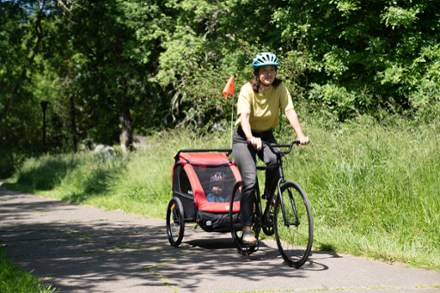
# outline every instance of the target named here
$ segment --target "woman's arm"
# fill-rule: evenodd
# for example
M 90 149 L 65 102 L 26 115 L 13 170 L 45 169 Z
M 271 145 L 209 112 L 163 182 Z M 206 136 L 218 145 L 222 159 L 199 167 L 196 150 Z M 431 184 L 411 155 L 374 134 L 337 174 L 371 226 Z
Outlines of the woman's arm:
M 240 124 L 243 131 L 245 135 L 247 140 L 252 144 L 252 146 L 258 150 L 262 149 L 262 143 L 260 138 L 252 136 L 252 132 L 251 127 L 249 121 L 249 113 L 241 113 L 240 116 Z
M 286 117 L 289 121 L 290 124 L 294 130 L 301 145 L 305 145 L 309 143 L 310 139 L 306 136 L 304 134 L 302 130 L 302 126 L 301 125 L 297 114 L 295 110 L 294 109 L 290 109 L 285 112 Z

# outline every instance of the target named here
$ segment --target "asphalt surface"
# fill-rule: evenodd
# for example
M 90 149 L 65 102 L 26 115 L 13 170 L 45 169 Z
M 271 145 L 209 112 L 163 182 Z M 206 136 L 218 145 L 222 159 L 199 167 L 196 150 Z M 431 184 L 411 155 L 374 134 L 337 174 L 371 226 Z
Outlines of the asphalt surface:
M 49 284 L 64 292 L 235 292 L 440 292 L 440 272 L 417 269 L 328 252 L 314 252 L 309 262 L 302 269 L 293 269 L 284 264 L 273 242 L 265 241 L 260 249 L 250 256 L 241 256 L 236 251 L 229 234 L 207 233 L 186 224 L 185 236 L 179 248 L 170 247 L 166 234 L 165 219 L 151 219 L 115 211 L 106 211 L 92 207 L 69 204 L 28 194 L 23 194 L 5 190 L 0 187 L 0 242 L 12 261 L 39 278 L 45 284 Z

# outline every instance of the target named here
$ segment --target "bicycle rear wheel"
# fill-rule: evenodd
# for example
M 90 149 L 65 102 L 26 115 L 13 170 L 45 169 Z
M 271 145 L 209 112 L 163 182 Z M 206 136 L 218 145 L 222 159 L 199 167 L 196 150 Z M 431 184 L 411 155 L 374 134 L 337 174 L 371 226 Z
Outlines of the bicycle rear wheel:
M 287 182 L 281 186 L 281 194 L 278 195 L 275 206 L 274 217 L 274 226 L 276 239 L 279 251 L 286 262 L 290 266 L 297 268 L 301 267 L 307 260 L 311 251 L 313 240 L 313 222 L 311 210 L 307 197 L 305 193 L 300 186 L 293 182 Z
M 230 204 L 229 215 L 231 234 L 235 244 L 239 253 L 243 255 L 249 255 L 257 250 L 257 246 L 251 246 L 247 245 L 242 242 L 242 225 L 241 221 L 240 212 L 236 213 L 233 212 L 233 208 L 234 202 L 240 202 L 241 194 L 241 190 L 242 182 L 240 181 L 235 184 L 232 192 Z M 260 226 L 254 224 L 253 231 L 258 241 L 258 237 L 260 230 Z M 258 217 L 256 213 L 253 218 Z
M 168 205 L 166 219 L 166 223 L 168 239 L 171 245 L 177 248 L 181 243 L 183 239 L 184 235 L 185 222 L 184 219 L 184 212 L 182 203 L 180 199 L 175 197 L 170 200 Z

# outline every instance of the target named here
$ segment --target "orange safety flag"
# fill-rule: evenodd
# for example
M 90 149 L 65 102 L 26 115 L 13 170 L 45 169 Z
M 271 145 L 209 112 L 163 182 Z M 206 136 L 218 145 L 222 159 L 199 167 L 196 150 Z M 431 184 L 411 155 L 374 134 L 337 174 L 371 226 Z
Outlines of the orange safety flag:
M 234 85 L 235 79 L 233 75 L 232 75 L 225 86 L 222 93 L 223 93 L 224 98 L 227 99 L 228 94 L 232 96 L 234 95 Z

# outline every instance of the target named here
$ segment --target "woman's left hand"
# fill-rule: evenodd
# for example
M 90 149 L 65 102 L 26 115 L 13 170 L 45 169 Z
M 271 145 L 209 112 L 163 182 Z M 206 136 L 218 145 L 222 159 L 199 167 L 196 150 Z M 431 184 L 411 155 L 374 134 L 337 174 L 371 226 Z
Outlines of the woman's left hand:
M 300 143 L 300 145 L 306 145 L 310 143 L 310 141 L 309 137 L 305 136 L 302 136 L 298 138 L 298 139 Z

